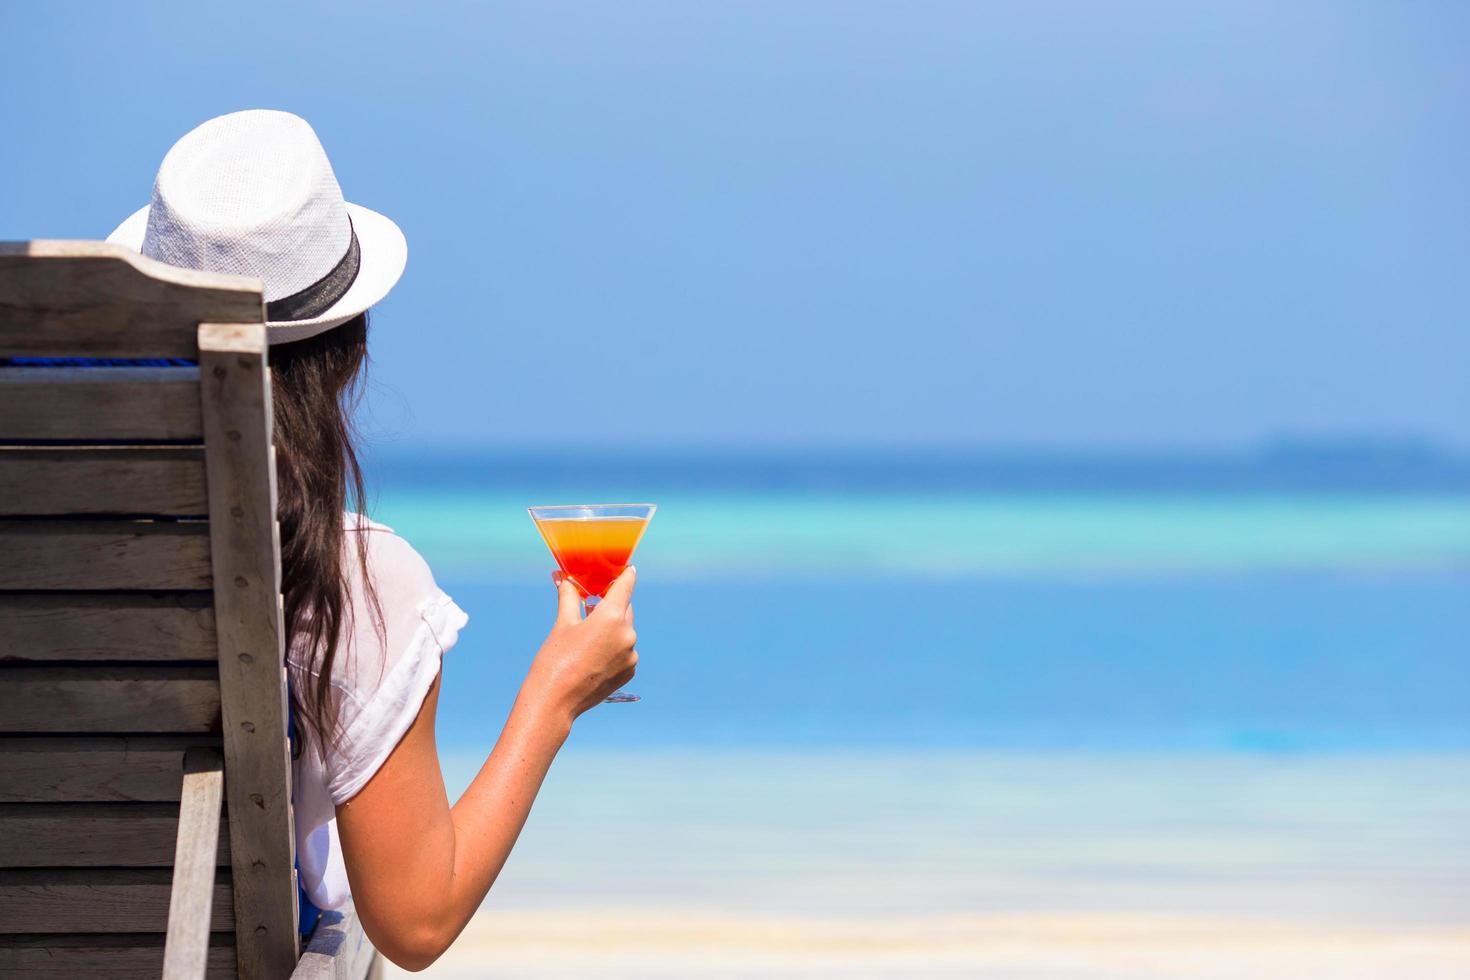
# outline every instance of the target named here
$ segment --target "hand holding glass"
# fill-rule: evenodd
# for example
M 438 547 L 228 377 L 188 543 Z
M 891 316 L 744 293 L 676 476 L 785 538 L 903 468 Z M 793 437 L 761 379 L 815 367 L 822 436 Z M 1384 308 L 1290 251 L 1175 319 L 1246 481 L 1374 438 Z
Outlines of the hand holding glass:
M 578 590 L 583 599 L 585 613 L 589 612 L 606 593 L 613 580 L 625 570 L 657 507 L 652 504 L 596 504 L 529 507 L 529 513 L 562 571 Z M 618 690 L 604 700 L 610 703 L 638 702 L 639 696 Z

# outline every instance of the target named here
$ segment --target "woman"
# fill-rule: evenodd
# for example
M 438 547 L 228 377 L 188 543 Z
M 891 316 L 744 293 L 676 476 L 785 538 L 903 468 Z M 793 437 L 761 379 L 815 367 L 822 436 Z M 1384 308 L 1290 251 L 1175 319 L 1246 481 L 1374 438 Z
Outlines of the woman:
M 629 568 L 584 620 L 577 591 L 560 579 L 555 623 L 533 661 L 494 749 L 465 794 L 451 807 L 441 775 L 434 734 L 441 660 L 468 618 L 436 584 L 425 562 L 392 530 L 347 511 L 365 500 L 350 418 L 366 358 L 367 309 L 387 294 L 405 266 L 406 247 L 397 226 L 381 215 L 345 202 L 326 156 L 309 124 L 290 113 L 255 110 L 213 118 L 182 138 L 162 161 L 150 204 L 125 221 L 109 238 L 172 265 L 255 276 L 264 282 L 270 346 L 288 670 L 299 747 L 292 777 L 299 862 L 304 897 L 320 909 L 341 905 L 350 895 L 372 944 L 401 967 L 420 970 L 435 960 L 459 934 L 503 868 L 549 767 L 577 717 L 632 678 L 637 660 L 630 602 L 636 573 Z

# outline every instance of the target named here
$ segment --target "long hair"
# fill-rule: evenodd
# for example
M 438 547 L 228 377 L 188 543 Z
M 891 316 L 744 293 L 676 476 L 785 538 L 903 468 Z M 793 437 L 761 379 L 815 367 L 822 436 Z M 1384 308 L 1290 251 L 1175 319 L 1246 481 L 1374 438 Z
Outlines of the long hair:
M 304 647 L 309 657 L 308 690 L 292 690 L 299 714 L 324 744 L 336 729 L 336 712 L 330 694 L 333 669 L 339 654 L 340 638 L 352 622 L 344 511 L 366 509 L 365 483 L 357 454 L 353 414 L 361 397 L 368 323 L 366 313 L 313 337 L 269 348 L 277 467 L 278 511 L 281 539 L 283 604 L 287 650 Z M 367 535 L 353 534 L 354 551 L 351 558 L 360 564 L 368 601 L 377 615 L 377 599 L 367 572 Z

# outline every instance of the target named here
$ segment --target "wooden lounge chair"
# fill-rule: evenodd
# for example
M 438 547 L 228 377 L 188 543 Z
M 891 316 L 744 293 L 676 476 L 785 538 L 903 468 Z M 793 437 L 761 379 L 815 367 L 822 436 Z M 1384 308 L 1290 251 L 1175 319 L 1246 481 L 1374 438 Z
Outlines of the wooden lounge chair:
M 381 967 L 350 909 L 325 915 L 303 950 L 298 924 L 270 391 L 261 287 L 255 280 L 180 270 L 100 242 L 0 243 L 0 977 L 363 978 Z M 20 358 L 101 358 L 107 365 L 16 365 Z

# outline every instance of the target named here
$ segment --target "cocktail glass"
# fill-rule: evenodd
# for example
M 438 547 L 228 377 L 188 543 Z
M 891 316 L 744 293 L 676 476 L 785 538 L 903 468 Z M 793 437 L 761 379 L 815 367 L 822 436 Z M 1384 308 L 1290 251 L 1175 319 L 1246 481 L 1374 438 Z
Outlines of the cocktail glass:
M 604 596 L 611 583 L 625 570 L 656 509 L 655 504 L 594 504 L 578 505 L 534 506 L 527 509 L 562 571 L 582 595 L 585 613 L 589 613 Z M 620 690 L 608 696 L 604 702 L 621 703 L 640 701 L 639 696 Z

